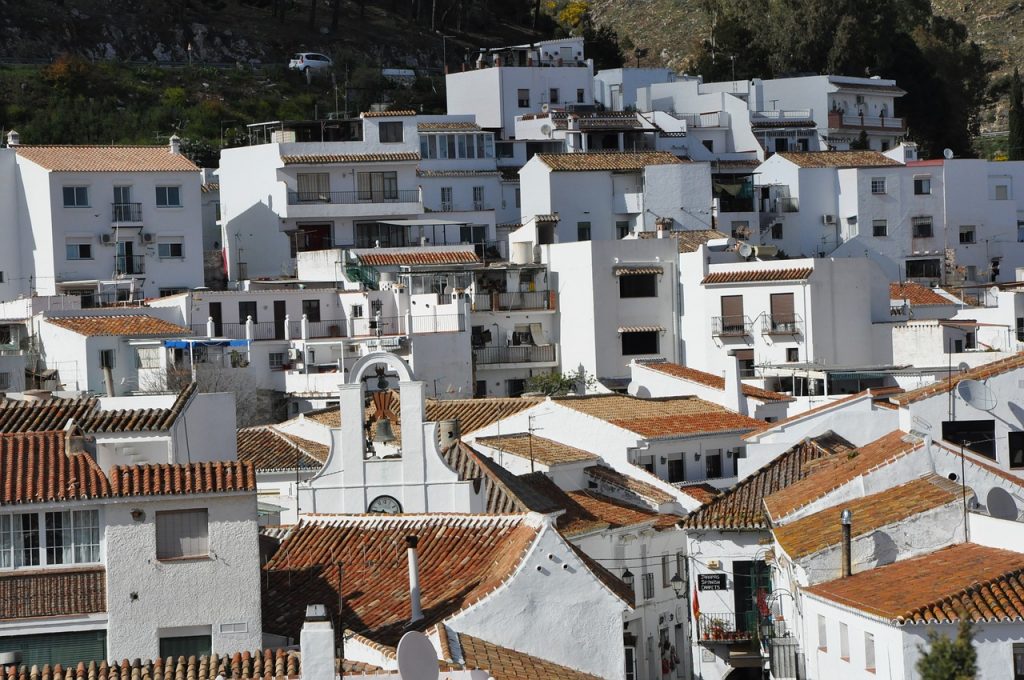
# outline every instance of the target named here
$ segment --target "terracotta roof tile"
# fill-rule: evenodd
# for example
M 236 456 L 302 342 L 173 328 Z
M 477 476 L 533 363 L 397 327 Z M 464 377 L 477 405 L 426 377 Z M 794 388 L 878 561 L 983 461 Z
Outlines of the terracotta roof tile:
M 763 502 L 766 497 L 797 482 L 809 474 L 810 463 L 834 455 L 838 452 L 853 450 L 854 446 L 831 431 L 819 437 L 803 441 L 788 450 L 752 474 L 687 516 L 684 521 L 684 527 L 696 529 L 753 530 L 768 528 L 764 513 Z
M 945 379 L 941 379 L 929 385 L 894 396 L 891 401 L 902 406 L 934 396 L 949 393 L 960 381 L 969 379 L 983 381 L 995 376 L 1024 367 L 1024 351 L 1011 357 L 980 365 Z
M 955 622 L 965 618 L 974 622 L 1018 621 L 1024 617 L 1024 554 L 965 542 L 929 554 L 880 567 L 808 588 L 807 593 L 898 623 L 940 623 Z
M 599 419 L 649 439 L 726 432 L 744 432 L 761 427 L 763 422 L 740 414 L 708 401 L 691 396 L 644 399 L 625 395 L 611 394 L 580 397 L 561 397 L 553 399 L 557 404 Z
M 436 122 L 417 122 L 417 130 L 421 132 L 446 131 L 454 130 L 463 131 L 480 131 L 481 129 L 477 123 L 470 121 L 438 121 Z
M 457 247 L 389 248 L 371 249 L 363 249 L 352 251 L 361 264 L 371 266 L 403 266 L 426 265 L 467 264 L 477 264 L 481 261 L 472 246 L 463 248 Z
M 242 462 L 219 461 L 206 463 L 115 466 L 110 471 L 111 495 L 123 497 L 149 495 L 178 495 L 246 491 L 256 491 L 255 470 L 251 464 Z
M 673 230 L 664 232 L 665 238 L 672 238 L 676 240 L 678 248 L 678 252 L 683 253 L 695 252 L 700 245 L 705 245 L 712 240 L 728 238 L 728 235 L 720 231 L 714 230 Z M 642 239 L 657 239 L 657 232 L 641 232 L 636 235 Z
M 359 154 L 316 154 L 282 155 L 281 158 L 284 165 L 347 164 L 352 163 L 375 163 L 419 161 L 420 157 L 419 152 L 397 152 L 393 153 Z
M 237 433 L 237 456 L 240 461 L 252 464 L 257 472 L 280 470 L 306 469 L 313 470 L 319 469 L 326 460 L 330 448 L 323 444 L 284 433 L 270 426 L 259 426 L 239 429 Z
M 725 385 L 724 376 L 719 376 L 686 366 L 669 362 L 652 362 L 643 364 L 646 368 L 725 392 Z M 793 397 L 746 384 L 742 384 L 743 395 L 765 402 L 793 401 Z
M 903 164 L 876 151 L 865 151 L 830 151 L 808 152 L 781 152 L 777 154 L 802 168 L 840 168 L 902 166 Z
M 219 183 L 213 182 L 210 182 L 201 184 L 201 193 L 208 193 L 219 192 Z
M 474 603 L 511 577 L 538 535 L 538 528 L 527 523 L 523 515 L 454 515 L 434 514 L 419 516 L 325 516 L 303 520 L 288 535 L 264 569 L 263 620 L 264 631 L 298 638 L 307 604 L 325 603 L 334 617 L 339 594 L 339 575 L 335 564 L 345 564 L 340 586 L 346 621 L 357 622 L 364 636 L 381 644 L 395 645 L 407 628 L 410 613 L 406 537 L 417 535 L 423 618 L 415 627 L 424 630 Z
M 297 651 L 267 650 L 252 652 L 236 652 L 230 655 L 194 656 L 141 661 L 124 659 L 120 662 L 92 661 L 62 668 L 60 664 L 40 666 L 36 672 L 27 666 L 21 666 L 12 675 L 4 675 L 6 680 L 58 680 L 66 677 L 78 680 L 130 680 L 138 678 L 177 678 L 195 680 L 213 680 L 219 675 L 226 678 L 259 678 L 263 680 L 297 680 L 300 675 L 300 656 Z M 339 670 L 346 674 L 350 672 L 372 672 L 380 669 L 360 662 L 339 661 Z
M 107 146 L 45 145 L 21 145 L 15 148 L 18 156 L 54 172 L 199 172 L 199 168 L 184 155 L 170 153 L 168 146 L 131 146 L 125 145 Z
M 711 272 L 700 282 L 704 285 L 732 283 L 755 283 L 806 280 L 813 272 L 812 266 L 802 268 L 770 269 L 745 269 L 730 271 L 719 271 Z
M 684 493 L 696 499 L 702 504 L 707 504 L 716 498 L 721 494 L 721 490 L 705 482 L 681 482 L 673 485 Z
M 548 513 L 556 509 L 552 504 L 550 498 L 537 493 L 536 489 L 486 456 L 461 441 L 442 454 L 445 461 L 458 475 L 460 480 L 480 480 L 485 486 L 486 499 L 485 510 L 488 514 L 535 512 Z
M 485 641 L 481 639 L 460 633 L 458 639 L 462 654 L 463 665 L 468 669 L 476 669 L 487 670 L 494 680 L 597 680 L 597 677 L 520 652 Z
M 404 117 L 417 116 L 417 111 L 410 109 L 395 109 L 397 110 L 377 111 L 369 111 L 361 113 L 361 117 L 366 118 L 397 117 Z
M 0 572 L 0 620 L 46 617 L 82 615 L 106 612 L 106 573 L 102 566 L 69 569 L 23 570 Z
M 682 161 L 671 153 L 660 151 L 650 151 L 648 152 L 616 152 L 537 154 L 537 158 L 554 171 L 640 171 L 650 165 L 682 164 Z
M 936 474 L 930 474 L 884 491 L 841 503 L 773 529 L 776 540 L 791 558 L 797 559 L 840 544 L 842 540 L 842 529 L 838 519 L 840 510 L 850 509 L 853 514 L 852 533 L 854 537 L 866 535 L 886 526 L 947 504 L 960 502 L 962 497 L 961 486 Z
M 141 314 L 128 315 L 45 317 L 46 322 L 84 336 L 121 336 L 132 337 L 155 336 L 171 336 L 178 337 L 192 335 L 189 329 L 153 316 Z
M 850 452 L 836 457 L 803 479 L 765 498 L 765 506 L 770 518 L 775 522 L 818 499 L 858 477 L 922 447 L 922 441 L 901 431 L 896 430 Z
M 597 461 L 600 457 L 589 452 L 548 439 L 531 435 L 527 433 L 517 433 L 515 434 L 484 437 L 476 439 L 478 443 L 528 460 L 531 458 L 547 466 L 571 463 Z
M 956 304 L 930 288 L 914 282 L 894 282 L 889 285 L 890 297 L 891 300 L 907 300 L 910 304 L 915 306 L 938 305 L 949 305 Z
M 639 497 L 655 505 L 673 502 L 674 498 L 667 492 L 660 489 L 654 485 L 624 474 L 604 465 L 594 465 L 583 470 L 587 476 L 602 484 L 606 484 Z

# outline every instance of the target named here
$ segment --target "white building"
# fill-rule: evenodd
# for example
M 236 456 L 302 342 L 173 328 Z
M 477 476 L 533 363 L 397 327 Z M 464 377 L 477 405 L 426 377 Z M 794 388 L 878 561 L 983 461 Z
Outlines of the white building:
M 201 210 L 201 171 L 180 152 L 180 140 L 173 136 L 168 147 L 100 146 L 22 146 L 11 132 L 9 143 L 16 151 L 18 225 L 16 241 L 9 250 L 13 257 L 7 278 L 18 283 L 4 299 L 12 299 L 19 294 L 79 294 L 92 306 L 165 295 L 203 284 L 203 244 Z
M 89 449 L 92 443 L 72 429 L 66 432 L 10 433 L 0 436 L 6 490 L 0 498 L 0 563 L 0 588 L 11 594 L 1 599 L 0 650 L 21 652 L 21 664 L 75 663 L 120 658 L 175 657 L 253 649 L 261 644 L 260 582 L 255 509 L 255 478 L 251 468 L 235 462 L 113 467 L 105 474 Z

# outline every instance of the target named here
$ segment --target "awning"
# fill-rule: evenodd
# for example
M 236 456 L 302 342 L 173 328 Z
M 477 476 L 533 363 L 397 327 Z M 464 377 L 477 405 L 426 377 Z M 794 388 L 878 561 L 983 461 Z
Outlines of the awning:
M 457 221 L 430 219 L 406 219 L 402 220 L 377 220 L 377 224 L 382 224 L 398 226 L 431 226 L 466 225 L 467 221 Z
M 1003 324 L 982 322 L 972 321 L 940 320 L 938 325 L 953 327 L 971 328 L 976 327 L 991 327 L 1010 328 L 1009 324 Z
M 550 342 L 546 336 L 540 323 L 531 323 L 529 325 L 532 341 L 535 346 L 550 346 Z
M 662 266 L 650 265 L 652 266 L 618 266 L 613 269 L 614 276 L 644 275 L 655 274 L 661 275 L 664 271 Z
M 250 340 L 238 339 L 176 339 L 174 340 L 165 340 L 163 345 L 167 348 L 183 349 L 192 346 L 215 347 L 248 347 Z
M 665 327 L 658 325 L 640 325 L 636 326 L 622 326 L 618 328 L 618 333 L 658 332 L 665 332 Z

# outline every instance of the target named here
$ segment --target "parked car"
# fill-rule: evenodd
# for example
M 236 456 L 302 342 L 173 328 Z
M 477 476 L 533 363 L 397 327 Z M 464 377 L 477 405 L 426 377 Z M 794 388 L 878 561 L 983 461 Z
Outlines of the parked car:
M 306 52 L 302 53 L 296 53 L 289 62 L 288 69 L 304 72 L 308 70 L 315 70 L 331 68 L 334 65 L 332 59 L 325 55 L 319 53 Z

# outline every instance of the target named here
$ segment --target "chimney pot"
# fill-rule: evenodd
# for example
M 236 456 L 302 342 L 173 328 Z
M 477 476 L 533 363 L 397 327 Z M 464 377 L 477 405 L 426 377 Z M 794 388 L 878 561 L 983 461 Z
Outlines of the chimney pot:
M 841 513 L 842 543 L 841 546 L 841 574 L 843 578 L 849 577 L 852 573 L 851 543 L 852 515 L 852 511 L 848 509 L 844 509 Z
M 181 152 L 181 139 L 176 135 L 171 135 L 169 142 L 169 153 L 179 155 Z
M 416 548 L 418 544 L 418 536 L 406 536 L 409 574 L 411 615 L 410 620 L 410 625 L 422 619 L 423 615 L 421 603 L 418 564 L 418 558 Z

